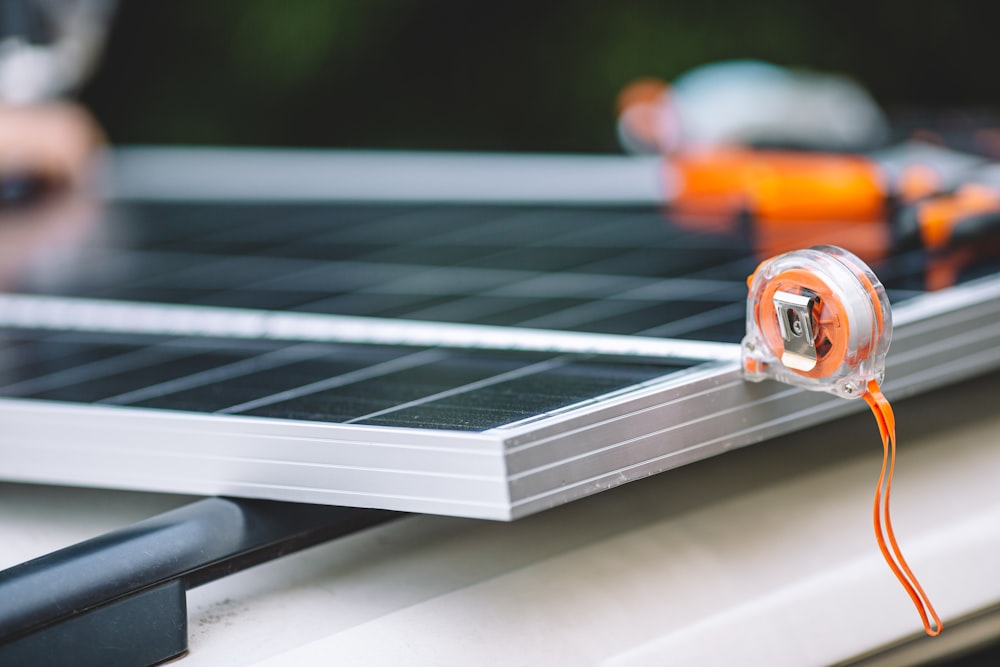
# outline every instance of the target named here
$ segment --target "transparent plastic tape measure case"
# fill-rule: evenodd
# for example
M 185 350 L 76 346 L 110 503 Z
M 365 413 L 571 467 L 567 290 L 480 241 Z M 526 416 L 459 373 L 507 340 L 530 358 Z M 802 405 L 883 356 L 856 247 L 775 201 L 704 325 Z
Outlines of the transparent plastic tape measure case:
M 862 395 L 869 380 L 883 381 L 885 360 L 891 338 L 892 321 L 889 302 L 881 282 L 863 262 L 850 252 L 831 246 L 818 246 L 784 254 L 763 262 L 748 279 L 747 334 L 742 343 L 743 370 L 746 378 L 755 382 L 770 378 L 808 389 L 833 393 L 846 398 L 856 398 Z

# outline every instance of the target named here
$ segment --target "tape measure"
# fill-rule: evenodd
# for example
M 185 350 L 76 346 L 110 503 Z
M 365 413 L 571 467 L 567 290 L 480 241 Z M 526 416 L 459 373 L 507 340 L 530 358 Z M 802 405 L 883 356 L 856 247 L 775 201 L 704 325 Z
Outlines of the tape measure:
M 891 308 L 884 288 L 870 268 L 848 251 L 831 246 L 816 247 L 787 253 L 763 262 L 748 279 L 747 334 L 742 343 L 742 360 L 745 376 L 752 381 L 770 378 L 809 389 L 829 392 L 848 398 L 862 397 L 869 380 L 882 381 L 892 328 Z
M 892 528 L 889 505 L 896 450 L 895 422 L 892 407 L 880 390 L 892 331 L 891 309 L 884 287 L 870 268 L 852 253 L 834 246 L 819 246 L 783 254 L 762 262 L 748 279 L 747 334 L 743 341 L 741 358 L 744 377 L 754 382 L 770 378 L 809 390 L 829 392 L 847 398 L 863 398 L 874 414 L 883 442 L 883 463 L 873 503 L 873 526 L 881 554 L 915 605 L 928 635 L 935 636 L 941 632 L 942 622 L 902 554 Z

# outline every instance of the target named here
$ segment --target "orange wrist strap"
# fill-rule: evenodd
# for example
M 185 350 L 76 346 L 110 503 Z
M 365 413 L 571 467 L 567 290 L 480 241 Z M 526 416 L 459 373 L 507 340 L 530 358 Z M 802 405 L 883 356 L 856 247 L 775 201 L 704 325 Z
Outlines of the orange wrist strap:
M 875 416 L 882 437 L 884 452 L 882 467 L 873 503 L 873 523 L 877 542 L 885 560 L 912 600 L 923 623 L 926 633 L 931 636 L 937 636 L 942 630 L 942 623 L 932 604 L 905 560 L 898 545 L 891 523 L 889 506 L 896 451 L 895 421 L 891 405 L 882 393 L 877 381 L 871 380 L 863 397 Z

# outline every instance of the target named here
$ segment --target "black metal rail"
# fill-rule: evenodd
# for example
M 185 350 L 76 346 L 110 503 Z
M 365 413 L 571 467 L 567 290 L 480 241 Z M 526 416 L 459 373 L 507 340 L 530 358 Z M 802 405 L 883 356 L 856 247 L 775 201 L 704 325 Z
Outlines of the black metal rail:
M 31 665 L 152 665 L 178 656 L 187 651 L 186 591 L 199 585 L 322 542 L 346 535 L 403 516 L 396 512 L 212 497 L 41 557 L 0 572 L 0 666 Z

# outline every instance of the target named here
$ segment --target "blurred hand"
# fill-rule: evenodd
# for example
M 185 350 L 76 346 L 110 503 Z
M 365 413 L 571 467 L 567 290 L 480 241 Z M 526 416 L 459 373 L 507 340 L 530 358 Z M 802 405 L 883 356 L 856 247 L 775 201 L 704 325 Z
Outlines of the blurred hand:
M 94 193 L 98 162 L 104 143 L 103 134 L 89 113 L 79 106 L 68 103 L 49 103 L 42 105 L 0 105 L 0 290 L 13 289 L 26 283 L 48 282 L 69 267 L 68 256 L 95 230 L 99 207 Z
M 62 102 L 38 105 L 0 105 L 0 184 L 35 181 L 51 189 L 88 187 L 92 179 L 94 162 L 104 143 L 102 132 L 89 113 L 77 105 Z M 15 194 L 9 187 L 2 190 L 6 199 Z

